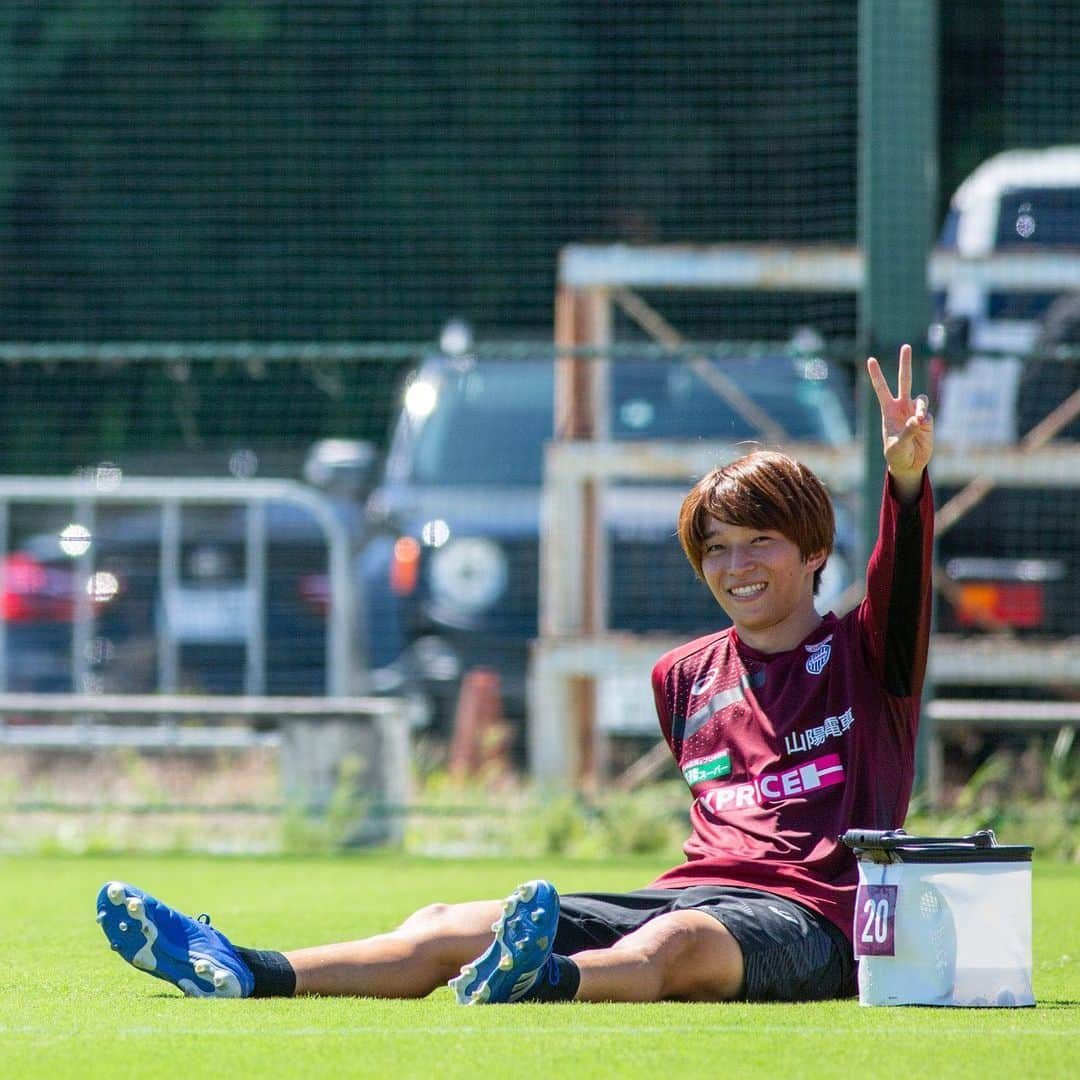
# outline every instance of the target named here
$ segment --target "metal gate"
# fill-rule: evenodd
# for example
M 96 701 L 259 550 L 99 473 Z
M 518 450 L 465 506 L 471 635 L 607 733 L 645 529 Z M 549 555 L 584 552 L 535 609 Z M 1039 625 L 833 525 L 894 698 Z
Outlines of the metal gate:
M 314 521 L 325 547 L 326 573 L 319 599 L 325 620 L 325 678 L 322 692 L 333 697 L 364 693 L 366 666 L 359 591 L 362 583 L 351 567 L 352 542 L 346 522 L 329 497 L 291 480 L 154 479 L 96 475 L 84 478 L 0 477 L 0 592 L 6 604 L 0 620 L 0 694 L 10 688 L 9 638 L 16 625 L 16 603 L 27 600 L 27 582 L 15 580 L 18 575 L 40 574 L 28 584 L 49 588 L 48 571 L 25 560 L 12 562 L 9 541 L 12 508 L 29 505 L 70 505 L 72 525 L 58 538 L 68 558 L 65 585 L 45 597 L 54 606 L 66 605 L 65 616 L 70 622 L 70 689 L 85 691 L 98 609 L 116 583 L 96 569 L 95 521 L 103 504 L 137 507 L 156 516 L 156 530 L 151 522 L 146 542 L 156 551 L 156 596 L 152 632 L 156 661 L 155 692 L 166 694 L 178 693 L 179 654 L 186 620 L 202 601 L 209 624 L 203 635 L 211 645 L 216 638 L 235 641 L 243 651 L 242 692 L 252 696 L 267 693 L 267 549 L 272 536 L 266 520 L 269 504 L 281 504 L 302 511 Z M 230 588 L 212 593 L 185 591 L 180 569 L 184 514 L 194 508 L 219 507 L 244 514 L 239 544 L 243 568 Z

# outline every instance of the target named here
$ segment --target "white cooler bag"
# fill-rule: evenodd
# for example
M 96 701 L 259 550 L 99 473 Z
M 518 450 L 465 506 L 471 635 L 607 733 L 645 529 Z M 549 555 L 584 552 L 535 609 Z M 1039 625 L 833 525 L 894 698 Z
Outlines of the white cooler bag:
M 858 964 L 859 1001 L 861 1005 L 1034 1006 L 1031 975 L 1031 845 L 999 846 L 991 830 L 956 838 L 916 837 L 900 831 L 849 830 L 842 839 L 858 857 L 859 882 L 856 900 L 853 942 Z

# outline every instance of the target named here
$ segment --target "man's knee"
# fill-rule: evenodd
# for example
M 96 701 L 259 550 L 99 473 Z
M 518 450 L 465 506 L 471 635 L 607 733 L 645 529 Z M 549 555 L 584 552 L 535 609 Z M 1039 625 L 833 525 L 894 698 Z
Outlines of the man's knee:
M 490 939 L 492 922 L 498 917 L 499 904 L 496 900 L 451 904 L 436 902 L 419 909 L 406 918 L 396 932 L 426 938 L 470 938 L 478 935 Z
M 726 927 L 711 916 L 699 911 L 678 911 L 657 918 L 623 941 L 629 946 L 638 949 L 646 962 L 655 967 L 661 986 L 658 997 L 684 1000 L 713 1001 L 730 1000 L 739 996 L 743 984 L 744 968 L 741 949 Z
M 418 931 L 438 931 L 444 929 L 453 922 L 453 908 L 458 905 L 436 902 L 427 905 L 413 912 L 398 927 L 399 931 L 413 932 Z

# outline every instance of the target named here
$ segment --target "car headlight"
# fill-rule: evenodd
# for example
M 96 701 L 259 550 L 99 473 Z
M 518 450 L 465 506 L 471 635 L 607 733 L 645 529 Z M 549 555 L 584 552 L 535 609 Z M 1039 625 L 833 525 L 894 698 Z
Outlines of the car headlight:
M 483 538 L 467 537 L 453 540 L 434 550 L 430 557 L 429 582 L 433 600 L 438 604 L 468 614 L 477 613 L 491 607 L 504 593 L 507 583 L 507 560 L 502 550 L 496 543 Z

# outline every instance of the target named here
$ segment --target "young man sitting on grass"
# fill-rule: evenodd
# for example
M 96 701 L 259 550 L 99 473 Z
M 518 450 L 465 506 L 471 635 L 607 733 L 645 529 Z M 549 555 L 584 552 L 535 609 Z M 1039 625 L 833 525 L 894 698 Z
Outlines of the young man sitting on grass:
M 810 470 L 780 453 L 755 452 L 709 473 L 687 496 L 678 519 L 681 545 L 733 626 L 668 652 L 652 671 L 660 728 L 693 794 L 685 861 L 636 893 L 559 895 L 546 880 L 520 885 L 506 900 L 426 906 L 386 935 L 280 953 L 235 947 L 220 932 L 121 882 L 108 882 L 97 898 L 97 918 L 112 946 L 125 960 L 195 996 L 345 995 L 420 998 L 449 981 L 462 1005 L 524 1001 L 809 1000 L 849 995 L 854 989 L 851 931 L 857 878 L 855 859 L 837 839 L 850 827 L 885 829 L 902 826 L 913 781 L 915 736 L 928 641 L 933 507 L 926 469 L 934 443 L 926 398 L 911 396 L 911 349 L 900 350 L 898 395 L 894 398 L 876 360 L 868 360 L 868 373 L 880 404 L 887 472 L 878 539 L 867 568 L 866 597 L 851 614 L 819 616 L 812 599 L 833 543 L 833 512 L 825 489 Z

